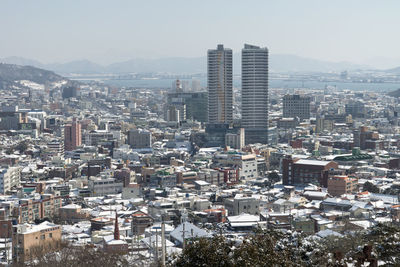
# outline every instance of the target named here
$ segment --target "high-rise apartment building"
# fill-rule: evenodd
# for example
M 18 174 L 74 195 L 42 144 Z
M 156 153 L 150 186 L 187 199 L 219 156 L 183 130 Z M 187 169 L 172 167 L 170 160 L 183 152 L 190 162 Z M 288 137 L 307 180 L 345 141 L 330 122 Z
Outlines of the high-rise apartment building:
M 218 44 L 217 49 L 212 49 L 208 50 L 208 60 L 207 64 L 208 68 L 207 76 L 208 94 L 208 119 L 209 123 L 233 123 L 233 94 L 232 57 L 232 50 L 225 48 L 222 44 Z
M 246 144 L 253 143 L 268 143 L 268 49 L 246 44 L 242 50 L 242 126 L 245 130 Z
M 21 169 L 18 167 L 5 167 L 0 169 L 0 192 L 1 194 L 5 194 L 15 187 L 20 185 Z
M 82 144 L 81 124 L 74 118 L 71 124 L 69 124 L 65 125 L 64 130 L 64 146 L 66 151 L 76 150 L 75 149 Z
M 311 98 L 307 96 L 298 95 L 294 94 L 296 95 L 285 95 L 283 98 L 283 117 L 286 118 L 299 117 L 301 120 L 310 118 L 310 106 Z

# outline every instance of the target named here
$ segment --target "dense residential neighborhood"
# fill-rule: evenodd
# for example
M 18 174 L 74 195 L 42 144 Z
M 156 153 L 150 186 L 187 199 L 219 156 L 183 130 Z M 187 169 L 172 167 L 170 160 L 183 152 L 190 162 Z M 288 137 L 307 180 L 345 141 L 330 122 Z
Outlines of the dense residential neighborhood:
M 139 260 L 145 265 L 154 262 L 171 262 L 198 238 L 213 239 L 217 234 L 232 240 L 242 240 L 258 229 L 302 234 L 306 238 L 320 238 L 343 237 L 352 233 L 362 232 L 380 225 L 396 226 L 400 219 L 399 191 L 400 153 L 398 110 L 399 100 L 395 97 L 371 92 L 299 89 L 270 89 L 270 103 L 267 116 L 269 126 L 264 133 L 268 143 L 252 143 L 246 138 L 247 128 L 242 128 L 239 118 L 229 122 L 207 123 L 207 91 L 176 81 L 170 89 L 154 89 L 116 88 L 97 83 L 71 85 L 67 79 L 40 85 L 33 82 L 1 91 L 0 153 L 0 213 L 1 261 L 5 263 L 13 261 L 30 261 L 38 258 L 37 247 L 46 247 L 46 253 L 57 250 L 63 241 L 81 248 L 90 246 L 107 253 L 121 253 L 130 259 Z M 240 89 L 234 87 L 232 113 L 240 111 Z

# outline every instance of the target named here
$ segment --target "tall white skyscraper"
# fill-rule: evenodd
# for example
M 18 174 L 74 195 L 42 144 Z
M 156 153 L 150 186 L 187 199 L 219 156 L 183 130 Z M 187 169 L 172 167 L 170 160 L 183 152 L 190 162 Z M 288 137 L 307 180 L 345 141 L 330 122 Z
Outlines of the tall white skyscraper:
M 208 64 L 207 62 L 208 70 L 207 74 L 208 96 L 208 117 L 209 123 L 233 123 L 233 98 L 232 79 L 233 81 L 232 72 L 232 50 L 224 48 L 223 44 L 219 44 L 216 49 L 212 49 L 208 50 Z
M 268 73 L 268 49 L 246 44 L 242 50 L 242 127 L 245 128 L 246 144 L 253 143 L 268 143 Z

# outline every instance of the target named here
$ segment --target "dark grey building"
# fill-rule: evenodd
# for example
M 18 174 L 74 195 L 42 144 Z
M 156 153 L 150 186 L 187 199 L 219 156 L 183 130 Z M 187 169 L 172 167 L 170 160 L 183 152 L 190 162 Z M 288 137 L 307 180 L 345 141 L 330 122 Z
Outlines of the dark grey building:
M 144 130 L 130 130 L 128 133 L 128 143 L 131 147 L 135 149 L 146 148 L 151 148 L 152 144 L 152 136 L 151 132 Z
M 179 111 L 180 121 L 189 120 L 187 119 L 203 122 L 207 122 L 208 118 L 207 101 L 208 96 L 207 92 L 177 92 L 168 94 L 167 101 L 167 108 L 174 107 Z
M 352 115 L 353 118 L 364 118 L 366 114 L 365 104 L 363 102 L 357 101 L 354 101 L 350 102 L 345 105 L 345 109 L 346 115 Z
M 295 95 L 285 95 L 283 98 L 283 117 L 286 118 L 290 118 L 297 117 L 301 119 L 301 120 L 310 118 L 310 105 L 311 99 L 309 96 Z

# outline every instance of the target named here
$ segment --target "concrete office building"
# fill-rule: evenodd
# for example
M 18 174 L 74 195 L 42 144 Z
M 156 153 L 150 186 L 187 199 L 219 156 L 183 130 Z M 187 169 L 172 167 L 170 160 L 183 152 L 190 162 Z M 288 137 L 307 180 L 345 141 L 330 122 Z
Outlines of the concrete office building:
M 352 115 L 352 118 L 364 118 L 366 115 L 367 111 L 364 103 L 360 101 L 351 101 L 345 105 L 345 111 L 346 115 Z
M 105 142 L 112 141 L 114 140 L 114 136 L 113 133 L 106 130 L 93 130 L 89 132 L 87 132 L 84 136 L 84 141 L 85 145 L 90 146 L 96 146 L 101 142 Z
M 212 49 L 208 50 L 208 70 L 207 74 L 208 96 L 208 123 L 227 123 L 229 124 L 233 122 L 233 93 L 232 58 L 232 50 L 224 48 L 223 44 L 219 44 L 216 49 Z
M 130 130 L 128 133 L 128 143 L 131 147 L 135 149 L 142 148 L 150 148 L 152 144 L 152 136 L 151 132 L 144 130 Z
M 242 50 L 242 126 L 245 130 L 246 137 L 245 140 L 246 144 L 255 143 L 268 143 L 268 49 L 246 44 Z
M 177 122 L 178 124 L 181 120 L 180 113 L 181 115 L 179 108 L 178 110 L 175 106 L 171 106 L 167 108 L 166 113 L 166 121 L 173 122 Z
M 225 145 L 234 149 L 241 149 L 244 147 L 245 143 L 245 133 L 244 128 L 240 128 L 237 133 L 227 133 L 225 136 Z
M 102 179 L 98 177 L 94 177 L 96 178 L 89 179 L 88 182 L 88 188 L 91 192 L 91 196 L 95 197 L 99 196 L 103 196 L 111 194 L 117 194 L 122 193 L 123 187 L 123 183 L 114 178 L 106 178 Z
M 284 118 L 288 118 L 299 117 L 301 120 L 310 118 L 310 106 L 311 98 L 307 96 L 295 95 L 285 95 L 283 98 L 283 116 Z
M 28 119 L 27 112 L 25 111 L 20 111 L 18 107 L 19 106 L 3 106 L 1 107 L 0 116 L 0 130 L 19 130 L 21 124 L 25 124 L 28 123 Z

